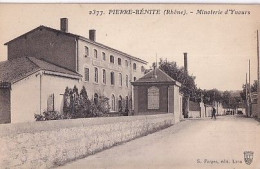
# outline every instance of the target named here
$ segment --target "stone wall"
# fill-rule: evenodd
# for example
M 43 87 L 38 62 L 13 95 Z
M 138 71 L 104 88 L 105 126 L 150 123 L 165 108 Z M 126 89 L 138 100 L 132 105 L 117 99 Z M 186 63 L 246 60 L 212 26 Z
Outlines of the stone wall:
M 43 71 L 41 72 L 37 72 L 31 75 L 12 85 L 11 96 L 11 123 L 31 122 L 35 122 L 34 114 L 42 113 L 47 110 L 47 102 L 48 98 L 52 93 L 54 96 L 54 105 L 55 111 L 62 112 L 63 108 L 63 95 L 65 91 L 66 87 L 73 88 L 74 84 L 81 90 L 78 80 L 67 78 L 50 75 L 44 74 L 40 75 Z M 18 99 L 22 97 L 24 99 Z
M 201 112 L 199 111 L 189 111 L 189 118 L 201 118 Z
M 110 147 L 156 131 L 163 128 L 170 126 L 174 123 L 172 114 L 159 114 L 161 115 L 138 116 L 117 117 L 78 119 L 26 123 L 8 124 L 4 124 L 0 125 L 0 164 L 1 168 L 48 168 L 65 163 L 69 161 L 87 156 Z
M 205 110 L 206 112 L 206 117 L 211 117 L 212 115 L 212 109 L 214 109 L 210 106 L 206 106 Z
M 252 117 L 257 117 L 257 112 L 258 114 L 257 109 L 257 102 L 256 104 L 252 104 Z

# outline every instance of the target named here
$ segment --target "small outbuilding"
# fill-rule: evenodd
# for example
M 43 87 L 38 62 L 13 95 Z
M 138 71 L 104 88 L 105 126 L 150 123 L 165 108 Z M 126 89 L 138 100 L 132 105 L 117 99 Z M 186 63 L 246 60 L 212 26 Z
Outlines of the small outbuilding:
M 39 114 L 45 111 L 57 111 L 61 112 L 63 107 L 63 95 L 66 87 L 72 87 L 78 84 L 81 79 L 81 75 L 76 72 L 61 67 L 50 63 L 42 59 L 38 59 L 34 57 L 22 57 L 10 60 L 2 62 L 0 62 L 0 123 L 11 123 L 26 122 L 35 121 L 34 114 Z
M 151 71 L 136 81 L 132 83 L 134 92 L 134 115 L 147 115 L 156 114 L 171 113 L 174 115 L 175 123 L 180 121 L 182 117 L 182 95 L 180 92 L 181 83 L 173 79 L 164 72 L 158 68 L 156 68 Z

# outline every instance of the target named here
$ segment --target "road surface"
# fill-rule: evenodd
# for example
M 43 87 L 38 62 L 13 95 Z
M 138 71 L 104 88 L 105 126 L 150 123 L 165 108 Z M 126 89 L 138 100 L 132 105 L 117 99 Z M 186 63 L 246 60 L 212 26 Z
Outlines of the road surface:
M 95 168 L 102 169 L 182 169 L 202 168 L 227 169 L 260 169 L 260 122 L 253 119 L 236 116 L 223 116 L 221 117 L 217 117 L 217 120 L 207 119 L 197 119 L 187 120 L 168 128 L 141 138 L 139 138 L 88 157 L 71 162 L 59 167 L 61 169 L 91 169 Z M 244 160 L 244 151 L 254 151 L 253 161 L 250 165 L 246 164 Z

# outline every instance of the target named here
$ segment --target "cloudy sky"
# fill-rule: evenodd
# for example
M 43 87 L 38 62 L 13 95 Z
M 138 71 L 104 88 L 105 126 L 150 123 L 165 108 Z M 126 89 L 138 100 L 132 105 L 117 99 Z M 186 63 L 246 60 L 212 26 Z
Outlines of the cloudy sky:
M 156 53 L 158 58 L 167 58 L 168 61 L 176 61 L 179 66 L 183 66 L 183 52 L 188 52 L 188 72 L 196 77 L 197 86 L 203 89 L 209 89 L 216 88 L 222 90 L 239 90 L 245 81 L 246 72 L 248 72 L 248 60 L 251 59 L 251 81 L 257 78 L 257 65 L 256 30 L 260 28 L 260 5 L 243 6 L 241 5 L 201 5 L 145 4 L 112 4 L 108 5 L 96 4 L 70 4 L 62 5 L 58 4 L 54 5 L 12 4 L 0 4 L 0 61 L 6 60 L 7 56 L 7 48 L 4 43 L 18 36 L 31 30 L 40 25 L 48 26 L 59 30 L 60 18 L 65 17 L 69 19 L 69 32 L 88 37 L 88 29 L 96 29 L 97 37 L 97 41 L 104 44 L 145 60 L 149 62 L 148 68 L 156 58 Z M 115 9 L 135 10 L 150 9 L 160 10 L 160 14 L 133 14 L 129 15 L 109 14 L 109 10 L 117 10 Z M 164 10 L 181 11 L 187 10 L 185 15 L 180 14 L 164 15 Z M 197 14 L 197 10 L 214 11 L 222 11 L 222 14 Z M 104 11 L 103 16 L 90 15 L 88 12 L 93 10 Z M 231 14 L 231 11 L 236 11 L 236 14 Z M 229 10 L 228 14 L 224 13 Z

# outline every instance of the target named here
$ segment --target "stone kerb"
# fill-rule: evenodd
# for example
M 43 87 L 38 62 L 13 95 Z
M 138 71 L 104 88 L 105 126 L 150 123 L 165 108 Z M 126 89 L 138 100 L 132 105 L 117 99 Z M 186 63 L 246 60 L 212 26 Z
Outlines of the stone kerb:
M 69 161 L 87 156 L 115 145 L 153 132 L 160 129 L 165 128 L 173 124 L 173 114 L 161 114 L 159 115 L 139 116 L 117 117 L 85 119 L 66 120 L 58 121 L 36 122 L 31 123 L 9 124 L 0 126 L 0 166 L 4 168 L 48 168 L 65 163 Z

